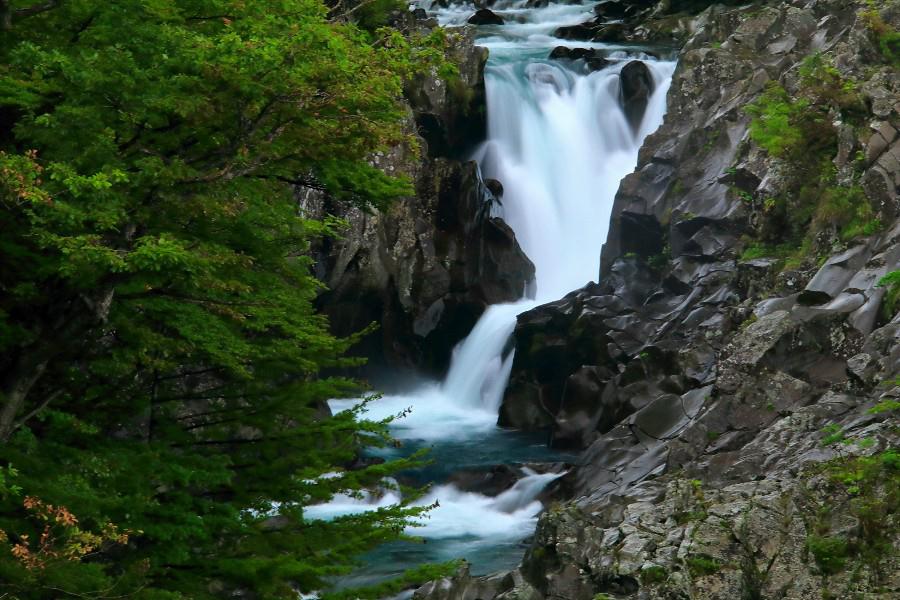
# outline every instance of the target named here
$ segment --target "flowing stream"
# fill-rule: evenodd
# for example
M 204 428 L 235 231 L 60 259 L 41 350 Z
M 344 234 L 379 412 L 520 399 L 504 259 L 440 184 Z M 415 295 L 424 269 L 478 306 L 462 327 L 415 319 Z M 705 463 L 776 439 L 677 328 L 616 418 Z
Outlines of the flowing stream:
M 634 169 L 642 139 L 660 125 L 665 109 L 665 96 L 676 63 L 657 59 L 634 48 L 560 40 L 551 33 L 560 26 L 582 23 L 592 17 L 594 4 L 551 4 L 542 8 L 526 8 L 525 0 L 498 0 L 492 9 L 506 20 L 506 25 L 479 27 L 478 43 L 489 48 L 490 56 L 485 73 L 488 115 L 488 139 L 474 154 L 485 176 L 503 183 L 502 216 L 515 231 L 518 241 L 537 269 L 532 295 L 517 302 L 489 307 L 467 338 L 455 348 L 446 380 L 422 384 L 410 393 L 385 396 L 369 406 L 368 417 L 383 418 L 413 408 L 408 416 L 394 423 L 393 434 L 405 443 L 399 454 L 430 446 L 434 465 L 417 474 L 419 481 L 435 485 L 422 503 L 441 503 L 411 534 L 425 538 L 427 544 L 391 544 L 370 555 L 367 566 L 341 585 L 358 585 L 397 573 L 417 563 L 464 557 L 473 563 L 475 574 L 514 566 L 522 557 L 521 541 L 533 531 L 541 505 L 537 498 L 543 488 L 559 475 L 523 470 L 524 477 L 496 498 L 462 491 L 445 481 L 453 471 L 480 466 L 562 460 L 537 438 L 496 427 L 497 415 L 514 356 L 508 343 L 519 313 L 560 297 L 598 278 L 601 245 L 605 242 L 614 195 L 622 178 Z M 630 126 L 621 107 L 619 73 L 624 65 L 637 58 L 648 66 L 656 86 L 637 131 Z M 307 517 L 327 518 L 391 504 L 401 500 L 394 492 L 362 499 L 338 498 L 307 510 Z M 589 73 L 582 63 L 547 60 L 551 48 L 560 46 L 601 48 L 611 64 L 599 71 Z M 444 26 L 462 25 L 475 10 L 471 4 L 454 4 L 447 8 L 423 5 Z M 357 400 L 332 401 L 332 410 L 348 408 Z

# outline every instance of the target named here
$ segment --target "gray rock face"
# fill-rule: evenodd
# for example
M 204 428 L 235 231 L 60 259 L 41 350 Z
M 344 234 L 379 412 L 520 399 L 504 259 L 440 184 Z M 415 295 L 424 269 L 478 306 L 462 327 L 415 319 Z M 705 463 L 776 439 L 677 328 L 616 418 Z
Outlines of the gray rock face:
M 519 299 L 534 276 L 534 267 L 521 250 L 510 227 L 501 219 L 491 216 L 491 209 L 496 200 L 481 180 L 475 164 L 436 159 L 418 175 L 418 198 L 398 202 L 386 213 L 354 211 L 348 215 L 352 230 L 332 249 L 326 263 L 328 291 L 320 300 L 336 331 L 343 335 L 358 331 L 374 320 L 382 325 L 366 349 L 373 358 L 381 356 L 395 364 L 439 370 L 449 362 L 449 351 L 473 326 L 487 305 Z
M 448 38 L 447 57 L 458 69 L 458 79 L 446 81 L 433 72 L 416 76 L 405 85 L 404 91 L 410 105 L 415 122 L 416 133 L 421 137 L 429 157 L 439 157 L 459 159 L 467 155 L 474 145 L 482 141 L 486 134 L 486 114 L 483 73 L 488 54 L 486 48 L 474 46 L 474 28 L 457 28 Z

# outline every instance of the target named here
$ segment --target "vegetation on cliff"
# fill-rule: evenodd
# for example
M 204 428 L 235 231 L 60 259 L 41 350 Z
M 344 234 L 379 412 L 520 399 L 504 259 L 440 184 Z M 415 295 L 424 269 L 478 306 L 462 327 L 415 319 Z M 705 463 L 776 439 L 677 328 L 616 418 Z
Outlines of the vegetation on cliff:
M 304 219 L 293 196 L 296 184 L 317 188 L 362 205 L 380 205 L 409 188 L 408 182 L 386 176 L 365 160 L 374 151 L 404 141 L 402 83 L 416 72 L 442 65 L 441 38 L 414 39 L 382 24 L 393 3 L 324 6 L 319 0 L 144 0 L 47 2 L 4 0 L 0 2 L 0 392 L 0 596 L 21 598 L 212 598 L 251 590 L 261 598 L 291 597 L 322 587 L 324 577 L 345 571 L 356 554 L 385 540 L 401 537 L 407 517 L 420 509 L 396 509 L 326 522 L 304 520 L 303 505 L 359 489 L 409 465 L 407 460 L 346 471 L 362 447 L 388 444 L 385 422 L 367 422 L 350 413 L 329 417 L 324 400 L 360 391 L 354 382 L 326 374 L 352 362 L 342 355 L 355 338 L 336 339 L 311 304 L 320 287 L 310 273 L 309 244 L 316 237 L 336 233 L 337 222 Z

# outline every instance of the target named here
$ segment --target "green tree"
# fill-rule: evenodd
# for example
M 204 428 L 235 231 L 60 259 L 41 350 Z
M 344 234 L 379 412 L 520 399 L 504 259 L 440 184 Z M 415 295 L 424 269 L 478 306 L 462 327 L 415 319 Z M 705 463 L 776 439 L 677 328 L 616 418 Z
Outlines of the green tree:
M 401 535 L 408 517 L 421 509 L 396 508 L 324 523 L 304 520 L 303 505 L 372 485 L 416 459 L 345 470 L 364 447 L 388 444 L 386 424 L 361 421 L 355 412 L 329 417 L 323 401 L 361 391 L 354 382 L 326 374 L 352 364 L 343 353 L 355 340 L 334 338 L 311 304 L 320 286 L 310 274 L 309 242 L 336 233 L 336 222 L 310 220 L 299 214 L 294 195 L 297 184 L 313 187 L 362 205 L 379 205 L 409 190 L 409 182 L 386 176 L 365 161 L 373 151 L 410 141 L 403 132 L 402 82 L 415 71 L 440 66 L 441 38 L 411 40 L 393 29 L 359 28 L 345 16 L 338 21 L 319 0 L 74 0 L 21 2 L 0 0 L 0 406 L 0 457 L 6 470 L 0 502 L 0 592 L 23 598 L 69 597 L 208 598 L 246 589 L 261 598 L 289 597 L 322 587 L 325 577 L 346 571 L 356 553 Z

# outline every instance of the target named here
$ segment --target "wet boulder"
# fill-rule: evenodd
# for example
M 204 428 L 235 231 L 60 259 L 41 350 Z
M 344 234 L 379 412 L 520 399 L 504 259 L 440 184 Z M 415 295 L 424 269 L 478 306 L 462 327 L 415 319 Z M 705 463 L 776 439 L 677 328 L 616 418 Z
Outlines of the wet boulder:
M 484 180 L 484 184 L 498 202 L 502 198 L 504 191 L 503 184 L 498 180 L 489 178 Z
M 810 305 L 824 304 L 835 298 L 844 290 L 851 279 L 861 268 L 869 257 L 866 245 L 857 245 L 842 253 L 827 260 L 799 296 L 798 300 L 801 304 Z
M 517 469 L 509 465 L 496 465 L 489 467 L 459 471 L 450 476 L 449 482 L 462 491 L 477 493 L 488 496 L 496 496 L 509 489 L 520 479 L 520 474 Z
M 611 374 L 608 370 L 595 366 L 584 366 L 568 377 L 563 391 L 561 407 L 555 418 L 551 444 L 555 447 L 571 447 L 580 449 L 589 445 L 593 440 L 593 434 L 605 412 L 605 407 L 602 401 L 603 393 Z
M 630 124 L 634 130 L 638 129 L 645 113 L 649 99 L 655 88 L 652 75 L 646 64 L 640 61 L 631 61 L 623 67 L 620 76 L 620 101 Z
M 594 12 L 598 18 L 605 20 L 618 20 L 623 19 L 630 15 L 633 11 L 630 6 L 623 3 L 610 0 L 599 2 L 594 8 Z
M 601 50 L 590 48 L 572 48 L 564 46 L 558 46 L 551 51 L 548 58 L 552 60 L 583 60 L 588 67 L 590 71 L 598 71 L 608 66 L 612 63 L 606 58 Z
M 486 8 L 483 8 L 476 11 L 467 21 L 469 24 L 476 25 L 501 25 L 505 23 L 504 19 L 492 11 Z
M 596 26 L 591 22 L 581 23 L 583 24 L 559 27 L 553 34 L 555 37 L 566 40 L 573 40 L 588 41 L 592 39 L 596 31 Z

